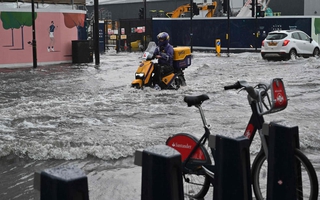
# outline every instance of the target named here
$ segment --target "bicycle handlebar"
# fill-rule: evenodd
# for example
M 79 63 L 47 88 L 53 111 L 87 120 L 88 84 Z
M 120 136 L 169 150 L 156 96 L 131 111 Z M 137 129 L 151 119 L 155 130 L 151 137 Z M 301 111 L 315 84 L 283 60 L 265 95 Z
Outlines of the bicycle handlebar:
M 242 88 L 242 87 L 239 81 L 236 82 L 236 83 L 232 85 L 224 86 L 224 89 L 227 90 L 234 89 L 238 89 Z
M 231 85 L 224 86 L 224 89 L 227 90 L 234 89 L 238 90 L 239 89 L 243 89 L 247 91 L 251 98 L 256 99 L 254 100 L 258 100 L 259 92 L 259 90 L 254 88 L 254 87 L 249 85 L 246 81 L 237 81 L 235 84 Z M 266 91 L 268 88 L 270 87 L 266 87 Z
M 276 79 L 272 79 L 269 83 L 260 83 L 254 86 L 249 85 L 246 81 L 238 81 L 232 85 L 223 86 L 225 90 L 235 89 L 238 90 L 238 89 L 247 91 L 248 95 L 249 105 L 253 102 L 256 104 L 258 114 L 261 115 L 280 111 L 286 108 L 287 104 L 287 99 L 283 83 L 281 79 L 279 78 L 274 78 Z

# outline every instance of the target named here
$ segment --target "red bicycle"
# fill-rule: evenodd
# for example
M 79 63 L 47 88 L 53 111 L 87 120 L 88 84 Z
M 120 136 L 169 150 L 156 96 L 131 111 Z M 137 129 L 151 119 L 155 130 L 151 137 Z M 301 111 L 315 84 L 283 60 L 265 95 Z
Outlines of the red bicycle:
M 287 105 L 287 97 L 282 79 L 276 78 L 267 83 L 262 83 L 252 86 L 245 81 L 238 81 L 232 85 L 224 86 L 225 90 L 233 89 L 247 91 L 248 100 L 252 113 L 248 123 L 244 132 L 244 136 L 252 143 L 254 137 L 258 131 L 261 141 L 261 146 L 260 151 L 255 158 L 251 166 L 252 182 L 254 192 L 256 199 L 261 200 L 266 199 L 267 171 L 267 163 L 266 155 L 268 155 L 268 138 L 262 131 L 262 127 L 264 123 L 264 115 L 281 111 L 285 109 Z M 206 143 L 210 134 L 210 125 L 207 123 L 201 106 L 203 102 L 210 98 L 205 94 L 197 96 L 185 96 L 183 100 L 187 103 L 188 107 L 194 106 L 199 109 L 205 131 L 202 137 L 198 139 L 191 134 L 185 133 L 179 133 L 172 136 L 167 139 L 165 144 L 172 147 L 181 153 L 182 161 L 182 174 L 184 182 L 184 191 L 187 196 L 196 199 L 200 199 L 205 196 L 212 185 L 210 180 L 214 177 L 214 165 L 211 163 L 214 161 L 215 153 L 214 149 L 209 148 Z M 300 184 L 297 184 L 297 196 L 299 200 L 305 199 L 312 200 L 318 199 L 318 181 L 316 173 L 313 166 L 307 157 L 297 148 L 294 151 L 296 162 L 301 166 L 301 177 L 296 177 Z M 212 159 L 208 152 L 211 151 Z

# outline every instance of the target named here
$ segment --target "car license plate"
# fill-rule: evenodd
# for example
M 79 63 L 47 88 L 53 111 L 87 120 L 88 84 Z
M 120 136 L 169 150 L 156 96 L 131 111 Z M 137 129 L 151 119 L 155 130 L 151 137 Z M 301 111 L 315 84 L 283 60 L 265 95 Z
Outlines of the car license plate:
M 272 46 L 277 46 L 278 42 L 274 42 L 272 41 L 267 43 L 269 44 L 267 45 Z

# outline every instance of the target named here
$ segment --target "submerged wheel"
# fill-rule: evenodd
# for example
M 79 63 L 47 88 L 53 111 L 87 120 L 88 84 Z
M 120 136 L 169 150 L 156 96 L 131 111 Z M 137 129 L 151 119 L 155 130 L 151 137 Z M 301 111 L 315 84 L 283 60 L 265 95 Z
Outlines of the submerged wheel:
M 186 196 L 190 197 L 190 199 L 203 199 L 206 195 L 208 192 L 211 185 L 210 179 L 211 179 L 209 175 L 205 174 L 203 174 L 203 169 L 201 168 L 198 170 L 201 172 L 194 171 L 184 174 L 182 178 L 183 180 L 184 192 Z M 211 148 L 207 146 L 204 148 L 204 152 L 208 158 L 207 160 L 207 164 L 211 166 L 213 159 L 211 149 Z M 189 165 L 185 166 L 188 167 L 188 166 Z
M 294 156 L 295 154 L 296 162 L 301 168 L 301 176 L 296 177 L 297 182 L 301 182 L 298 180 L 302 180 L 302 188 L 297 185 L 296 191 L 297 199 L 302 200 L 318 200 L 318 182 L 316 173 L 311 163 L 307 157 L 299 150 L 295 148 Z M 268 166 L 264 152 L 259 152 L 253 163 L 252 168 L 252 174 L 253 188 L 255 196 L 257 200 L 265 200 L 267 196 L 267 178 Z
M 178 90 L 180 88 L 181 84 L 181 80 L 179 78 L 175 78 L 175 79 L 171 85 L 172 85 L 174 89 Z
M 183 75 L 181 76 L 179 76 L 179 78 L 181 82 L 181 86 L 186 86 L 186 81 Z
M 296 50 L 292 49 L 291 49 L 289 53 L 289 59 L 294 60 L 297 58 L 297 54 Z
M 210 177 L 207 175 L 186 174 L 185 174 L 182 178 L 183 180 L 184 191 L 185 195 L 191 198 L 198 199 L 202 199 L 207 193 L 210 187 Z
M 134 88 L 139 89 L 141 88 L 139 84 L 132 84 L 131 86 Z
M 313 52 L 313 56 L 315 57 L 319 57 L 320 56 L 320 52 L 319 48 L 315 48 Z
M 177 77 L 168 85 L 168 89 L 172 89 L 177 90 L 179 89 L 182 83 L 181 82 L 180 78 L 178 77 Z

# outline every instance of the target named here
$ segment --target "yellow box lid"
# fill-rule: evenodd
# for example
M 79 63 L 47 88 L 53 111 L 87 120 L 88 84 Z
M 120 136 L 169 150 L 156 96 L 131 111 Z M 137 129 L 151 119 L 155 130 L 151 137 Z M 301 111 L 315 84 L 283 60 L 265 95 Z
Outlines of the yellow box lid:
M 186 56 L 192 55 L 191 54 L 191 48 L 189 47 L 174 47 L 174 53 L 173 60 L 184 60 Z

